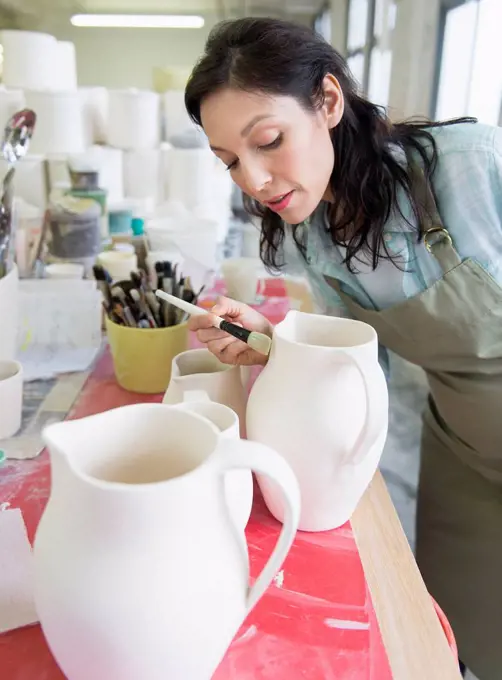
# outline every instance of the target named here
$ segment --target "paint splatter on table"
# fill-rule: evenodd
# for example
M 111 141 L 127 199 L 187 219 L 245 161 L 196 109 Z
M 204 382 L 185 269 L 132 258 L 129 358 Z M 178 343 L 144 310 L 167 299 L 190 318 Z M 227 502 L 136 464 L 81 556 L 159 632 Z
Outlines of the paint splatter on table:
M 282 569 L 265 595 L 243 624 L 213 680 L 390 680 L 391 674 L 350 524 L 334 531 L 312 534 L 300 532 Z M 9 462 L 0 472 L 0 500 L 21 509 L 32 541 L 50 490 L 50 470 L 48 456 L 46 452 L 32 460 Z M 0 675 L 7 680 L 59 680 L 63 678 L 48 649 L 39 625 L 0 636 Z M 162 395 L 148 396 L 128 393 L 116 384 L 110 354 L 105 350 L 84 386 L 69 415 L 76 418 L 123 405 L 148 401 L 160 401 Z M 269 515 L 257 488 L 253 512 L 246 532 L 249 546 L 251 579 L 256 578 L 271 553 L 281 526 Z M 280 321 L 289 307 L 281 282 L 273 280 L 267 284 L 267 299 L 260 309 L 274 322 Z

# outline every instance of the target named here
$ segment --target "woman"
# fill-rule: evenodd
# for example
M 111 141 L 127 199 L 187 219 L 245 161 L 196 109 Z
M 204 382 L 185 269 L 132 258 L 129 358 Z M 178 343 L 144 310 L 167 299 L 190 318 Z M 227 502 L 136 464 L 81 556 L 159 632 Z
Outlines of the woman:
M 382 110 L 360 96 L 342 56 L 309 29 L 273 19 L 244 19 L 221 24 L 213 31 L 186 88 L 185 103 L 192 119 L 203 127 L 214 153 L 221 159 L 244 194 L 248 210 L 262 218 L 261 259 L 272 270 L 299 261 L 329 313 L 349 315 L 375 326 L 382 345 L 425 369 L 431 389 L 424 420 L 417 518 L 417 559 L 428 588 L 449 616 L 457 637 L 462 658 L 482 680 L 502 679 L 502 399 L 502 131 L 468 119 L 443 123 L 391 123 Z M 193 317 L 190 326 L 222 362 L 250 365 L 264 359 L 238 340 L 212 328 L 207 317 Z M 222 298 L 213 312 L 256 331 L 272 333 L 271 325 L 259 313 L 237 302 Z

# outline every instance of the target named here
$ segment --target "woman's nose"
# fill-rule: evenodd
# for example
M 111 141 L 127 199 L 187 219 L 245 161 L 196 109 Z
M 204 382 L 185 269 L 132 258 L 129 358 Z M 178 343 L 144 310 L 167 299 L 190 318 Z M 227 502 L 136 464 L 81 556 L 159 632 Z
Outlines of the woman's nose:
M 256 163 L 254 164 L 247 164 L 244 169 L 244 174 L 246 185 L 248 188 L 248 193 L 256 196 L 265 189 L 272 179 L 271 173 L 263 165 Z

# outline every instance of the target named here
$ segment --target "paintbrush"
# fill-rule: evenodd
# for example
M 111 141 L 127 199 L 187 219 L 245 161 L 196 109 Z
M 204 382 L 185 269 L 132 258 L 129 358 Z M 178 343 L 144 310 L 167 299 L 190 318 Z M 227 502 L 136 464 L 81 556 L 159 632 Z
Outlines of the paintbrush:
M 228 333 L 234 337 L 246 343 L 250 347 L 256 351 L 266 356 L 269 354 L 272 341 L 268 336 L 254 331 L 250 331 L 242 327 L 225 320 L 222 318 L 214 315 L 214 326 Z M 186 312 L 191 315 L 201 315 L 208 314 L 209 312 L 186 301 L 169 294 L 161 290 L 157 290 L 156 295 L 161 299 Z
M 108 272 L 100 265 L 93 265 L 93 273 L 98 286 L 103 296 L 105 302 L 109 307 L 111 303 L 111 284 L 112 280 Z
M 149 307 L 152 312 L 156 321 L 158 327 L 163 327 L 163 318 L 160 301 L 156 297 L 153 291 L 148 290 L 145 294 L 146 300 Z
M 141 315 L 148 321 L 148 327 L 153 328 L 157 328 L 157 324 L 153 315 L 145 299 L 141 296 L 140 292 L 136 289 L 132 289 L 129 293 L 130 297 L 134 302 Z

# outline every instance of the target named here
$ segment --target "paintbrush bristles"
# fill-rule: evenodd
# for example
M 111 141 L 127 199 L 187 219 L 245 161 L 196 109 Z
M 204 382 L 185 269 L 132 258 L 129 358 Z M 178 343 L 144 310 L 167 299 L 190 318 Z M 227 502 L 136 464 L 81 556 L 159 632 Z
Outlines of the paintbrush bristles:
M 269 336 L 256 332 L 251 332 L 248 338 L 247 343 L 249 347 L 261 354 L 268 356 L 271 348 L 272 340 Z

